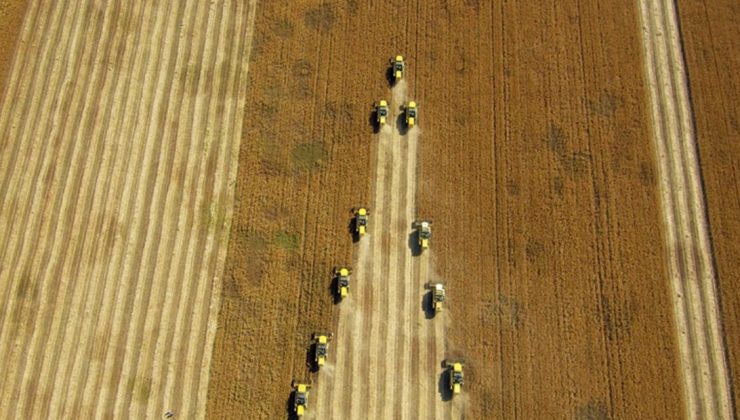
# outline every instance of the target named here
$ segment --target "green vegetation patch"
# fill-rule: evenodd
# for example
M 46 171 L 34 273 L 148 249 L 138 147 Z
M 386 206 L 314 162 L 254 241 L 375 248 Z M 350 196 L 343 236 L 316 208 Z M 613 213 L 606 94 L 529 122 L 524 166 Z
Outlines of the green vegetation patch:
M 291 151 L 291 157 L 294 163 L 298 168 L 308 170 L 314 169 L 320 167 L 328 157 L 328 152 L 323 144 L 319 142 L 312 143 L 306 143 L 295 146 Z
M 298 247 L 300 243 L 301 238 L 299 233 L 283 231 L 280 231 L 275 235 L 274 240 L 275 245 L 283 249 L 290 251 L 295 251 Z

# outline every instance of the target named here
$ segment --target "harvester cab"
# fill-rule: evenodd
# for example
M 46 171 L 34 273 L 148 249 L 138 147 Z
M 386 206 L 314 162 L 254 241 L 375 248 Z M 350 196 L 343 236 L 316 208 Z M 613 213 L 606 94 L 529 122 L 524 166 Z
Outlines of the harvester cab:
M 446 362 L 449 372 L 449 385 L 452 392 L 453 396 L 459 394 L 464 383 L 464 371 L 463 373 L 464 362 L 459 360 L 457 361 L 448 361 Z
M 364 236 L 367 232 L 368 221 L 369 211 L 364 207 L 355 210 L 355 229 L 356 233 L 360 236 Z
M 323 367 L 325 363 L 328 356 L 328 344 L 333 337 L 333 333 L 316 333 L 313 335 L 314 347 L 314 361 L 317 367 Z
M 345 267 L 341 267 L 339 268 L 335 268 L 335 272 L 337 292 L 340 298 L 344 298 L 348 295 L 348 291 L 350 286 L 350 282 L 351 268 Z
M 418 118 L 418 110 L 417 105 L 415 101 L 410 101 L 405 108 L 405 120 L 406 124 L 409 128 L 413 128 L 417 122 Z
M 296 416 L 301 417 L 304 415 L 308 405 L 308 395 L 311 384 L 302 383 L 298 383 L 293 380 L 294 401 L 293 399 L 293 409 Z
M 431 226 L 433 221 L 429 220 L 421 220 L 414 223 L 417 233 L 417 237 L 419 246 L 422 251 L 428 248 L 432 235 Z
M 375 104 L 376 120 L 379 126 L 382 126 L 386 124 L 388 113 L 388 105 L 386 100 L 382 100 Z
M 397 55 L 392 61 L 392 69 L 395 81 L 397 82 L 402 79 L 403 75 L 405 71 L 405 63 L 403 58 L 401 55 Z

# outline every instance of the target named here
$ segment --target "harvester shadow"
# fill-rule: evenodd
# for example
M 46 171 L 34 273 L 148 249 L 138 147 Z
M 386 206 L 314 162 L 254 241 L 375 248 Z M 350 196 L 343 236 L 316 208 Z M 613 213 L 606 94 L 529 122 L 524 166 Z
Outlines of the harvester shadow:
M 433 306 L 433 292 L 430 290 L 423 295 L 422 300 L 422 309 L 424 312 L 426 319 L 433 319 L 435 316 L 435 312 Z
M 378 134 L 380 131 L 381 127 L 378 121 L 377 120 L 377 112 L 378 111 L 375 110 L 371 111 L 368 118 L 368 122 L 371 127 L 374 134 Z
M 449 385 L 451 380 L 450 375 L 450 371 L 446 367 L 442 372 L 439 377 L 438 384 L 438 391 L 443 402 L 452 401 L 453 395 Z
M 358 243 L 360 239 L 360 236 L 356 228 L 356 218 L 352 217 L 349 222 L 348 225 L 348 231 L 350 234 L 352 238 L 352 242 L 354 243 Z
M 341 303 L 342 299 L 339 293 L 338 292 L 339 287 L 338 286 L 338 280 L 337 276 L 333 276 L 329 286 L 328 290 L 333 299 L 333 303 L 336 305 L 340 303 Z
M 298 420 L 299 418 L 295 412 L 294 411 L 293 406 L 295 395 L 295 390 L 290 393 L 286 403 L 286 407 L 287 417 L 290 420 Z
M 405 117 L 405 110 L 401 110 L 403 111 L 397 116 L 396 121 L 396 127 L 400 135 L 405 135 L 408 133 L 409 129 L 408 125 L 406 124 Z
M 387 81 L 390 88 L 393 88 L 396 82 L 395 79 L 392 65 L 391 65 L 387 67 L 385 75 Z
M 316 373 L 320 370 L 318 365 L 313 358 L 315 350 L 315 344 L 311 344 L 307 349 L 306 354 L 306 364 L 310 373 Z
M 418 232 L 414 228 L 412 223 L 412 232 L 408 236 L 408 246 L 411 252 L 412 256 L 419 256 L 422 254 L 422 250 L 419 244 L 418 237 Z

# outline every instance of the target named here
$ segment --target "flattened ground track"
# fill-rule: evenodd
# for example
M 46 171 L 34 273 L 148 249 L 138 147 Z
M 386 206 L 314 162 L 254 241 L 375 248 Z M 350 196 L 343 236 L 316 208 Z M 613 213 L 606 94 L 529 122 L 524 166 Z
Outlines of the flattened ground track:
M 90 0 L 32 1 L 25 19 L 0 118 L 0 192 L 0 364 L 4 369 L 0 384 L 0 417 L 17 418 L 159 417 L 167 408 L 186 418 L 203 417 L 219 293 L 218 276 L 223 267 L 233 199 L 233 188 L 243 115 L 246 74 L 256 1 L 99 2 Z
M 396 125 L 400 106 L 408 101 L 406 82 L 402 81 L 394 88 L 388 125 L 382 128 L 376 137 L 377 155 L 374 195 L 369 235 L 356 246 L 355 268 L 350 296 L 340 307 L 337 332 L 333 346 L 335 357 L 332 363 L 319 373 L 318 386 L 314 396 L 316 418 L 447 418 L 450 414 L 450 405 L 443 403 L 439 388 L 442 361 L 445 356 L 445 316 L 439 316 L 434 319 L 425 319 L 422 303 L 425 282 L 431 279 L 431 253 L 413 257 L 410 244 L 414 237 L 411 224 L 415 217 L 416 159 L 420 127 L 402 133 Z
M 673 301 L 681 357 L 686 413 L 691 418 L 732 418 L 733 410 L 717 301 L 716 281 L 710 247 L 705 206 L 704 202 L 684 64 L 674 2 L 670 0 L 640 0 L 640 7 L 646 68 L 651 96 L 653 124 L 653 137 L 658 155 L 660 182 Z

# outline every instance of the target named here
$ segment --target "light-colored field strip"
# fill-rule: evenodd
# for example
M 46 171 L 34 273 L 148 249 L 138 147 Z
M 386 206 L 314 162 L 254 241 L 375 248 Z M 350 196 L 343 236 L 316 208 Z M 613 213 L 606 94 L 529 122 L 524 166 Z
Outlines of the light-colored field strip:
M 728 375 L 717 302 L 715 277 L 699 168 L 683 55 L 674 1 L 669 0 L 640 0 L 643 42 L 653 121 L 653 137 L 658 157 L 661 192 L 671 284 L 682 368 L 686 411 L 689 418 L 731 419 L 732 413 Z
M 357 248 L 355 267 L 363 267 L 355 271 L 349 300 L 340 304 L 338 325 L 329 366 L 319 373 L 312 416 L 319 418 L 448 418 L 451 412 L 450 404 L 444 403 L 437 387 L 441 372 L 440 364 L 445 356 L 445 326 L 443 318 L 425 319 L 421 301 L 431 268 L 430 252 L 414 257 L 409 246 L 412 222 L 416 216 L 416 160 L 420 128 L 401 133 L 396 125 L 399 107 L 407 101 L 406 84 L 403 80 L 394 88 L 390 107 L 389 124 L 382 128 L 376 137 L 378 146 L 370 233 Z
M 0 117 L 3 153 L 0 157 L 0 301 L 0 364 L 5 368 L 0 383 L 0 416 L 6 418 L 131 418 L 160 417 L 169 408 L 182 418 L 204 417 L 209 367 L 219 303 L 220 281 L 231 219 L 233 190 L 245 100 L 244 94 L 256 5 L 255 0 L 103 3 L 91 0 L 32 1 L 23 26 Z

